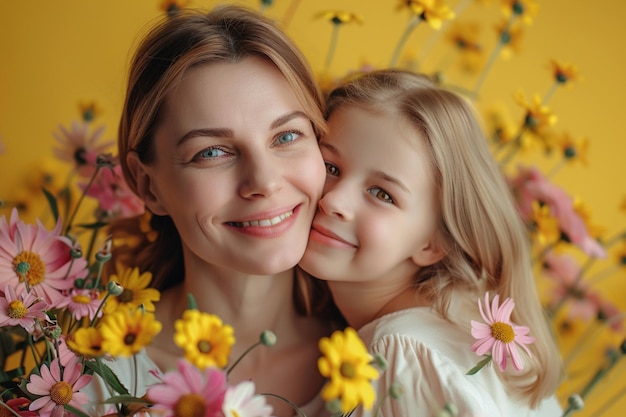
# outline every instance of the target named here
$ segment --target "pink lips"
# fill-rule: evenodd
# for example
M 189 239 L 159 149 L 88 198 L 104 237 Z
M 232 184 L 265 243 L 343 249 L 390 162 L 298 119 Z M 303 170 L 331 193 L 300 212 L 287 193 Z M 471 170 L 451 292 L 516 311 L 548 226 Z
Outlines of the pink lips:
M 345 240 L 331 231 L 317 224 L 313 224 L 310 234 L 309 239 L 329 246 L 347 248 L 345 247 L 353 248 L 357 246 Z

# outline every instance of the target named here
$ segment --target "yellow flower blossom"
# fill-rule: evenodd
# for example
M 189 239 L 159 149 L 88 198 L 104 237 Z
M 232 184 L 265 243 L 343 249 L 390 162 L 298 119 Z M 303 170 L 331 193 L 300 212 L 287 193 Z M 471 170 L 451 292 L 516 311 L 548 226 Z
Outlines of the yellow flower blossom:
M 86 122 L 90 122 L 103 113 L 103 110 L 99 107 L 95 101 L 88 102 L 80 102 L 78 106 L 79 111 L 81 116 L 81 119 Z
M 560 149 L 565 160 L 571 163 L 580 162 L 584 165 L 587 165 L 587 157 L 589 144 L 589 140 L 584 137 L 574 139 L 569 133 L 565 132 L 557 139 L 557 145 Z
M 626 269 L 626 244 L 622 243 L 618 249 L 615 253 L 615 255 L 618 265 L 622 268 Z
M 550 67 L 555 81 L 560 84 L 565 84 L 571 86 L 571 81 L 579 81 L 582 79 L 579 75 L 577 67 L 571 64 L 563 64 L 555 60 L 550 60 Z
M 104 315 L 100 327 L 100 331 L 103 338 L 102 348 L 103 352 L 115 356 L 129 357 L 137 353 L 152 342 L 152 338 L 161 331 L 162 326 L 160 322 L 156 321 L 153 313 L 145 312 L 140 309 L 131 310 L 129 309 L 121 309 L 112 313 Z
M 367 410 L 371 409 L 375 399 L 375 392 L 371 384 L 372 380 L 378 378 L 378 372 L 371 364 L 372 358 L 356 331 L 351 328 L 346 328 L 345 331 L 335 331 L 330 338 L 323 337 L 318 344 L 323 355 L 318 361 L 318 367 L 321 375 L 329 379 L 321 393 L 322 398 L 327 402 L 339 399 L 341 403 L 341 409 L 343 413 L 348 413 L 360 404 Z
M 506 60 L 511 58 L 515 54 L 519 53 L 521 50 L 521 45 L 523 34 L 523 28 L 517 24 L 510 27 L 506 21 L 504 21 L 494 27 L 499 38 L 499 42 L 503 44 L 500 53 L 501 58 Z
M 585 203 L 576 195 L 573 200 L 573 209 L 576 214 L 578 214 L 585 224 L 585 225 L 590 236 L 596 240 L 606 233 L 606 228 L 600 225 L 596 224 L 592 222 L 592 216 L 590 207 Z
M 348 12 L 342 11 L 323 11 L 316 14 L 315 17 L 317 19 L 321 19 L 330 21 L 331 23 L 339 25 L 349 23 L 354 23 L 363 24 L 363 20 L 361 16 L 355 13 Z
M 546 205 L 541 205 L 539 202 L 535 201 L 532 203 L 533 207 L 533 212 L 531 216 L 531 232 L 536 241 L 542 246 L 545 246 L 556 243 L 561 237 L 561 233 L 558 220 L 551 212 L 550 207 Z
M 433 29 L 440 29 L 444 20 L 449 20 L 455 18 L 455 13 L 446 5 L 440 0 L 400 0 L 396 8 L 399 9 L 407 8 L 411 10 L 414 15 L 418 16 L 429 24 Z
M 223 369 L 227 364 L 232 345 L 235 343 L 234 330 L 231 326 L 224 324 L 218 316 L 201 312 L 197 310 L 186 310 L 183 314 L 183 318 L 175 321 L 175 331 L 174 340 L 176 344 L 184 350 L 186 359 L 200 369 L 203 369 L 209 366 L 215 366 Z
M 173 16 L 188 5 L 189 1 L 187 0 L 163 0 L 159 8 L 163 11 L 169 16 Z
M 543 105 L 540 96 L 535 94 L 531 102 L 527 101 L 525 95 L 519 90 L 515 95 L 516 102 L 525 109 L 526 113 L 524 122 L 524 126 L 528 129 L 534 132 L 538 132 L 545 128 L 552 126 L 556 123 L 557 118 L 547 106 Z
M 486 126 L 487 137 L 496 145 L 508 143 L 513 140 L 517 129 L 515 128 L 510 116 L 505 110 L 505 109 L 494 106 L 486 110 L 484 117 Z
M 96 357 L 102 355 L 103 351 L 102 348 L 103 338 L 98 328 L 92 327 L 82 327 L 72 334 L 66 340 L 68 347 L 74 352 L 80 355 L 88 357 Z
M 513 15 L 521 19 L 524 23 L 528 25 L 532 24 L 533 19 L 536 15 L 538 11 L 538 4 L 533 0 L 501 0 L 502 4 L 502 10 L 505 16 L 509 18 Z
M 155 307 L 153 303 L 160 300 L 160 294 L 158 290 L 152 288 L 148 288 L 153 275 L 149 272 L 139 273 L 139 268 L 126 268 L 120 264 L 116 264 L 117 274 L 112 274 L 107 281 L 115 281 L 124 288 L 123 292 L 117 296 L 112 296 L 107 299 L 104 309 L 105 313 L 110 313 L 115 311 L 120 308 L 134 309 L 142 305 L 145 310 L 149 312 L 155 312 Z

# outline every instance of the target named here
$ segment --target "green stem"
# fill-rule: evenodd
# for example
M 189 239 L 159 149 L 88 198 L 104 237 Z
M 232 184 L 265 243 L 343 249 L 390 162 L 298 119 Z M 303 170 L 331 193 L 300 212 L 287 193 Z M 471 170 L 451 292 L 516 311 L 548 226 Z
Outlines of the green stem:
M 262 344 L 261 340 L 252 345 L 244 352 L 242 354 L 233 364 L 234 365 L 230 366 L 226 373 L 227 377 L 230 373 L 241 360 L 251 351 L 258 346 Z
M 552 97 L 556 91 L 559 86 L 559 83 L 555 81 L 551 86 L 550 88 L 544 97 L 543 102 L 542 104 L 546 105 Z
M 549 179 L 553 178 L 556 173 L 562 169 L 565 165 L 567 161 L 563 158 L 553 166 L 551 170 L 546 174 L 546 178 Z
M 72 213 L 69 218 L 67 225 L 66 225 L 64 234 L 67 235 L 71 229 L 73 222 L 82 203 L 90 187 L 91 187 L 97 176 L 101 167 L 98 165 L 96 169 L 89 182 L 83 191 Z
M 603 404 L 604 405 L 591 416 L 592 417 L 599 417 L 602 415 L 609 409 L 618 401 L 623 399 L 626 394 L 626 387 L 624 387 Z
M 608 276 L 610 276 L 615 272 L 620 269 L 617 265 L 613 265 L 613 266 L 608 267 L 601 271 L 595 274 L 587 279 L 586 282 L 590 284 L 595 283 L 607 277 Z
M 333 24 L 333 29 L 331 35 L 331 39 L 325 63 L 325 72 L 328 72 L 333 59 L 337 43 L 340 24 Z
M 301 0 L 292 0 L 289 5 L 286 12 L 285 13 L 282 20 L 282 27 L 284 31 L 286 31 L 292 19 L 295 14 L 295 12 L 301 2 Z
M 279 395 L 271 393 L 262 393 L 258 395 L 260 395 L 272 397 L 277 398 L 283 401 L 293 408 L 297 413 L 300 417 L 307 417 L 303 410 L 301 408 L 291 401 Z
M 490 56 L 488 61 L 480 75 L 477 81 L 473 90 L 475 95 L 478 96 L 484 82 L 487 76 L 498 57 L 501 51 L 505 44 L 502 39 L 502 35 L 499 35 L 498 42 L 495 47 Z M 502 33 L 508 33 L 510 29 L 515 18 L 513 13 Z
M 414 29 L 421 21 L 421 17 L 416 15 L 412 17 L 412 18 L 408 23 L 400 39 L 397 44 L 392 56 L 390 63 L 390 67 L 395 67 L 399 58 L 401 52 L 403 48 L 411 33 Z

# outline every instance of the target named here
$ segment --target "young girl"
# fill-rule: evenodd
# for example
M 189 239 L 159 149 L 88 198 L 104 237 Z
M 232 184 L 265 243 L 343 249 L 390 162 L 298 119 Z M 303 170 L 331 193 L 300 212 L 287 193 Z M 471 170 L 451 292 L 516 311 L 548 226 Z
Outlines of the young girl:
M 327 101 L 328 134 L 319 142 L 326 164 L 327 178 L 301 267 L 313 275 L 328 281 L 336 304 L 350 325 L 356 329 L 368 347 L 388 360 L 389 367 L 376 383 L 379 398 L 385 395 L 393 382 L 401 384 L 405 393 L 398 399 L 385 399 L 380 416 L 434 416 L 448 404 L 458 409 L 461 416 L 560 416 L 560 409 L 553 395 L 561 377 L 558 351 L 541 310 L 532 275 L 526 231 L 515 210 L 511 196 L 484 139 L 472 108 L 460 97 L 437 86 L 424 77 L 402 71 L 385 70 L 368 73 L 332 91 Z M 528 346 L 533 357 L 523 356 L 523 370 L 502 372 L 493 364 L 472 375 L 466 375 L 482 358 L 472 351 L 471 319 L 481 321 L 477 303 L 487 291 L 503 300 L 509 296 L 516 302 L 511 321 L 529 327 L 537 342 Z M 353 415 L 370 415 L 359 409 Z
M 317 138 L 326 129 L 323 113 L 324 102 L 308 64 L 293 43 L 274 24 L 253 11 L 234 6 L 222 6 L 208 12 L 185 10 L 160 22 L 142 39 L 131 63 L 128 87 L 119 130 L 118 154 L 128 184 L 141 197 L 152 216 L 151 228 L 159 235 L 156 241 L 148 241 L 133 222 L 114 224 L 113 237 L 132 243 L 144 239 L 139 245 L 117 248 L 114 259 L 153 274 L 153 283 L 162 293 L 156 308 L 156 317 L 163 327 L 149 348 L 136 359 L 141 369 L 135 374 L 133 361 L 121 359 L 109 364 L 131 391 L 141 396 L 149 385 L 157 381 L 146 371 L 157 367 L 164 372 L 175 368 L 184 351 L 173 342 L 174 324 L 187 307 L 186 294 L 194 294 L 198 310 L 216 315 L 234 328 L 236 341 L 230 356 L 230 364 L 259 339 L 262 330 L 273 330 L 278 342 L 270 348 L 256 348 L 229 373 L 229 383 L 252 380 L 257 391 L 279 395 L 304 408 L 309 415 L 316 406 L 314 400 L 324 381 L 316 368 L 318 339 L 334 330 L 330 295 L 308 278 L 296 276 L 294 268 L 304 252 L 325 175 Z M 294 416 L 294 410 L 284 402 L 268 397 L 277 416 Z M 95 404 L 111 395 L 95 382 L 92 395 Z

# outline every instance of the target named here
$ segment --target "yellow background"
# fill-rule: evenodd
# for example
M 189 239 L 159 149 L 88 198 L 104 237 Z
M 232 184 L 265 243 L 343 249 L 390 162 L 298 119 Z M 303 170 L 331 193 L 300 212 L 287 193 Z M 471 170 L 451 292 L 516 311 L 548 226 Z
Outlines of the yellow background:
M 162 0 L 76 0 L 2 1 L 0 5 L 0 143 L 0 200 L 9 199 L 22 187 L 26 178 L 52 158 L 53 133 L 59 124 L 67 126 L 78 117 L 78 102 L 95 101 L 102 112 L 95 125 L 106 124 L 105 139 L 114 139 L 123 96 L 127 64 L 140 34 L 154 18 L 163 13 L 159 8 Z M 561 171 L 552 179 L 591 207 L 594 222 L 604 226 L 609 234 L 626 229 L 626 215 L 618 208 L 625 197 L 626 117 L 626 59 L 624 54 L 626 2 L 611 0 L 547 0 L 539 3 L 540 10 L 532 25 L 526 28 L 521 51 L 509 60 L 498 60 L 484 85 L 479 102 L 480 107 L 496 103 L 509 108 L 514 121 L 522 117 L 522 110 L 513 103 L 512 95 L 520 87 L 527 96 L 547 93 L 553 81 L 547 63 L 553 59 L 577 65 L 583 78 L 570 89 L 559 89 L 548 105 L 559 117 L 556 129 L 570 132 L 575 137 L 588 137 L 591 143 L 587 166 L 571 166 Z M 385 67 L 389 63 L 391 52 L 407 22 L 408 12 L 394 9 L 398 2 L 390 0 L 342 0 L 276 1 L 265 13 L 281 22 L 290 6 L 299 5 L 286 30 L 304 51 L 316 71 L 322 72 L 331 34 L 331 24 L 312 17 L 319 11 L 332 9 L 356 12 L 364 19 L 364 25 L 346 25 L 340 28 L 336 52 L 330 70 L 336 77 L 365 64 Z M 473 0 L 462 18 L 482 22 L 487 55 L 493 46 L 493 27 L 500 19 L 499 0 L 481 5 Z M 427 62 L 442 62 L 449 47 L 425 24 L 416 28 L 404 51 L 419 55 L 420 46 L 439 39 Z M 599 408 L 602 398 L 607 398 L 626 385 L 623 362 L 612 377 L 599 386 L 589 398 L 591 405 L 578 415 L 590 415 Z M 626 290 L 623 271 L 609 283 L 604 283 L 610 298 L 624 309 Z M 603 415 L 621 416 L 626 400 L 622 401 Z M 556 162 L 535 154 L 536 163 L 547 169 Z M 211 7 L 218 1 L 189 1 L 188 6 Z M 472 78 L 452 80 L 471 89 Z M 259 9 L 259 1 L 241 1 L 237 2 Z M 594 367 L 600 363 L 598 358 L 590 357 L 589 366 Z

